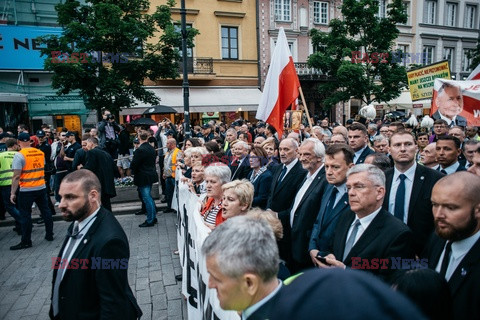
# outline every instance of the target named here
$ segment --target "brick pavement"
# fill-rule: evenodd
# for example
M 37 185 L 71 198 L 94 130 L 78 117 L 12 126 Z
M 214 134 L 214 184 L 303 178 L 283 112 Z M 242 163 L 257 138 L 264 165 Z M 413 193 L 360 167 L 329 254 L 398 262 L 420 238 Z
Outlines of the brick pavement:
M 156 215 L 159 223 L 155 227 L 139 229 L 138 225 L 144 221 L 145 217 L 131 214 L 120 215 L 115 214 L 129 238 L 131 255 L 129 264 L 128 277 L 130 285 L 144 314 L 142 319 L 153 320 L 170 319 L 174 320 L 187 319 L 186 306 L 181 294 L 181 283 L 175 280 L 175 275 L 181 273 L 179 258 L 172 253 L 176 248 L 175 214 L 170 213 L 166 214 L 160 213 Z M 0 319 L 48 319 L 52 276 L 51 263 L 51 258 L 59 253 L 69 223 L 62 221 L 55 221 L 54 226 L 55 239 L 52 243 L 44 240 L 45 231 L 43 225 L 34 225 L 32 235 L 33 247 L 28 249 L 10 252 L 9 247 L 18 243 L 20 239 L 12 229 L 11 225 L 0 227 L 0 291 Z

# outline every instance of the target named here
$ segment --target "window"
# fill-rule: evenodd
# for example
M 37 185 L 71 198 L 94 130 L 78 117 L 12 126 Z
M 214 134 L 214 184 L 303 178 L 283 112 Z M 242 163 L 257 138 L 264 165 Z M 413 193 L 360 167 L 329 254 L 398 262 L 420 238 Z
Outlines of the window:
M 405 2 L 403 3 L 404 7 L 404 12 L 407 16 L 407 20 L 405 24 L 401 23 L 401 24 L 406 25 L 410 25 L 410 2 Z
M 434 55 L 434 51 L 435 47 L 433 46 L 424 46 L 423 52 L 424 56 L 424 64 L 426 65 L 431 64 L 433 63 Z
M 466 72 L 471 71 L 471 68 L 472 58 L 470 57 L 469 56 L 471 52 L 471 49 L 463 49 L 462 61 L 462 65 L 461 68 L 462 72 Z
M 443 60 L 448 60 L 451 71 L 453 68 L 454 70 L 453 65 L 455 48 L 453 47 L 445 47 L 443 50 Z
M 174 31 L 179 34 L 181 34 L 181 24 L 176 24 L 178 23 L 174 24 Z M 192 48 L 187 46 L 187 57 L 193 57 L 193 52 Z M 182 46 L 181 44 L 178 48 L 180 56 L 181 57 L 183 57 Z M 192 24 L 186 24 L 186 28 L 187 30 L 192 28 Z
M 426 12 L 425 19 L 425 23 L 430 24 L 435 24 L 436 20 L 436 1 L 428 0 L 430 1 L 426 1 L 426 7 L 425 14 Z
M 274 5 L 275 16 L 275 20 L 280 21 L 291 21 L 291 1 L 289 0 L 275 0 Z
M 238 59 L 238 27 L 222 27 L 221 30 L 222 55 L 222 59 Z
M 401 53 L 397 53 L 397 62 L 402 64 L 402 65 L 406 66 L 407 63 L 410 63 L 411 57 L 409 50 L 409 45 L 407 44 L 399 44 L 397 47 L 397 49 L 401 51 Z
M 379 0 L 378 17 L 381 18 L 385 18 L 386 16 L 386 0 Z
M 456 25 L 457 3 L 448 3 L 447 1 L 446 8 L 446 20 L 445 25 L 455 27 Z
M 465 16 L 464 23 L 464 27 L 472 29 L 475 28 L 475 20 L 476 10 L 476 6 L 470 5 L 466 5 Z
M 328 8 L 328 2 L 324 2 L 316 1 L 314 3 L 314 23 L 321 24 L 328 24 Z

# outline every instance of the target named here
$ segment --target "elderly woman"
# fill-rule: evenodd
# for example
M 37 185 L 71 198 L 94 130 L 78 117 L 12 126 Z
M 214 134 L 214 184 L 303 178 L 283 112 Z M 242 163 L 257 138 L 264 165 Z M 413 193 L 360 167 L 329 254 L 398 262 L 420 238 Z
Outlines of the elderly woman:
M 222 215 L 225 220 L 232 217 L 239 215 L 244 215 L 251 207 L 253 199 L 254 193 L 254 187 L 248 180 L 243 179 L 241 180 L 235 180 L 226 184 L 222 186 L 223 193 L 222 208 L 223 206 Z
M 261 208 L 265 210 L 270 192 L 270 188 L 272 183 L 272 174 L 270 170 L 268 170 L 267 165 L 268 157 L 266 152 L 263 148 L 255 147 L 251 150 L 249 158 L 250 166 L 253 170 L 249 174 L 247 177 L 254 186 L 254 193 L 253 206 Z
M 222 205 L 223 195 L 222 186 L 230 181 L 231 175 L 230 168 L 225 164 L 217 162 L 211 164 L 205 168 L 205 178 L 207 189 L 207 199 L 201 211 L 205 224 L 210 228 L 213 229 L 225 220 L 222 215 Z
M 267 168 L 271 171 L 279 164 L 279 157 L 278 144 L 277 140 L 272 137 L 270 137 L 265 140 L 261 145 L 261 147 L 266 151 L 268 158 Z
M 188 149 L 189 150 L 191 150 L 191 163 L 192 167 L 197 164 L 201 165 L 205 165 L 204 161 L 203 160 L 204 156 L 209 154 L 208 150 L 204 147 L 193 147 Z
M 204 167 L 201 165 L 196 164 L 192 168 L 192 175 L 189 186 L 190 186 L 190 190 L 196 194 L 198 196 L 200 196 L 206 194 L 206 183 L 204 179 Z

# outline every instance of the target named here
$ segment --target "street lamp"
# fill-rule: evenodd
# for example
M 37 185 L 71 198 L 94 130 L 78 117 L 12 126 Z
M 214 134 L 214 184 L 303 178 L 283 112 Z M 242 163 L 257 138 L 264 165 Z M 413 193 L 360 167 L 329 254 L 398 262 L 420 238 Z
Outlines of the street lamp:
M 183 92 L 184 112 L 185 138 L 191 138 L 190 124 L 189 101 L 189 91 L 188 72 L 188 68 L 187 61 L 188 63 L 187 44 L 186 16 L 185 0 L 181 0 L 181 8 L 180 12 L 181 18 L 182 47 L 182 54 L 183 76 L 183 80 L 182 84 Z

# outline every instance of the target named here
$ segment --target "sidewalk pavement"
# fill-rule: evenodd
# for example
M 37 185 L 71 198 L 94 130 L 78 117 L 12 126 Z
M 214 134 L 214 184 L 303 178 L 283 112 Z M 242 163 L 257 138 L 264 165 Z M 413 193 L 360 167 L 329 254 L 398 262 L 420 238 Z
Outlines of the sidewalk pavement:
M 153 320 L 171 319 L 176 320 L 187 319 L 186 305 L 181 293 L 181 282 L 175 281 L 175 275 L 182 274 L 178 256 L 173 254 L 176 249 L 176 213 L 157 213 L 158 224 L 149 228 L 141 228 L 137 226 L 145 220 L 145 216 L 134 216 L 133 212 L 140 210 L 140 202 L 128 202 L 130 203 L 113 204 L 113 212 L 124 229 L 130 244 L 130 259 L 128 269 L 129 282 L 143 313 L 142 319 Z M 10 217 L 0 223 L 0 302 L 0 319 L 8 320 L 31 319 L 48 319 L 53 271 L 51 267 L 51 258 L 57 255 L 64 240 L 69 223 L 61 221 L 61 213 L 56 213 L 54 225 L 54 241 L 50 242 L 44 240 L 45 231 L 43 225 L 34 225 L 32 233 L 33 248 L 10 252 L 9 247 L 20 242 L 20 236 L 12 231 L 13 219 Z M 34 210 L 32 216 L 35 222 L 38 217 L 38 211 Z M 157 200 L 157 207 L 161 208 L 161 204 Z

